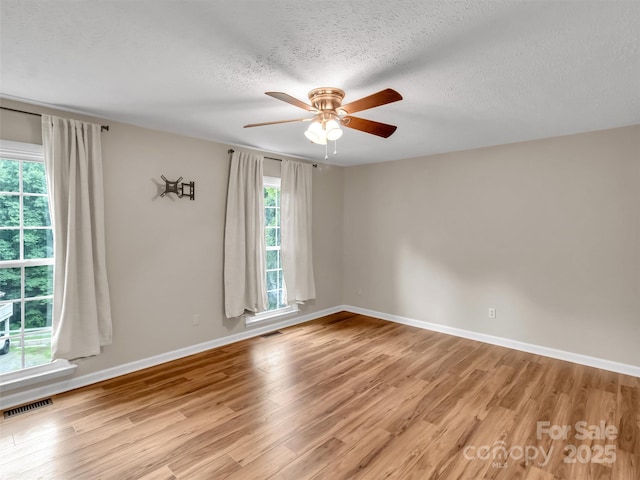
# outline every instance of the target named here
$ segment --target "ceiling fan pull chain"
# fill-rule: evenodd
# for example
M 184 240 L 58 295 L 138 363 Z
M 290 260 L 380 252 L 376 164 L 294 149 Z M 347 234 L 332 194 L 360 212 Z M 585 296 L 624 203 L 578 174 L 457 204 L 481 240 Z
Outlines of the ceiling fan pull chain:
M 337 155 L 337 140 L 335 140 L 334 143 L 334 150 L 333 155 Z
M 328 158 L 328 142 L 325 141 L 325 155 L 324 159 L 327 160 Z

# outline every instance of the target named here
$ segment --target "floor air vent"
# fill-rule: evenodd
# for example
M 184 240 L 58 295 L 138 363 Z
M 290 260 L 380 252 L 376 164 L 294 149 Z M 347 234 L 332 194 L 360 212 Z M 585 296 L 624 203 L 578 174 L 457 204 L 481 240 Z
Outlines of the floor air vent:
M 282 332 L 278 330 L 274 330 L 276 331 L 269 332 L 262 335 L 261 336 L 262 338 L 266 338 L 277 335 L 281 335 L 282 333 Z
M 40 408 L 48 405 L 52 405 L 52 398 L 45 399 L 25 405 L 20 406 L 3 412 L 4 418 L 8 418 Z

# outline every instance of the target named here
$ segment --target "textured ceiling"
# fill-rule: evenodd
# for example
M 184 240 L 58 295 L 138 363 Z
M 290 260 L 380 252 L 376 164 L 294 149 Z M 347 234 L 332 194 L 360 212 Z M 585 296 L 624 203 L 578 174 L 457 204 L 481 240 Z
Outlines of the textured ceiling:
M 264 91 L 282 91 L 306 101 L 309 89 L 331 85 L 346 90 L 346 103 L 388 87 L 400 91 L 405 100 L 356 114 L 361 117 L 398 125 L 396 133 L 387 140 L 347 128 L 328 164 L 349 165 L 383 161 L 602 129 L 640 123 L 640 1 L 423 1 L 295 1 L 64 1 L 1 0 L 0 96 L 50 105 L 144 126 L 274 152 L 323 161 L 324 148 L 307 142 L 303 134 L 307 124 L 298 123 L 243 129 L 246 123 L 305 117 L 307 112 L 264 95 Z

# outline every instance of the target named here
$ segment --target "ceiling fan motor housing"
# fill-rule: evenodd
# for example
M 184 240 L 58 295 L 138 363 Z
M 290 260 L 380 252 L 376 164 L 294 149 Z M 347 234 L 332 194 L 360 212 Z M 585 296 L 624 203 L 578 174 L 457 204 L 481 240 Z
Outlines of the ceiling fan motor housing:
M 327 111 L 336 111 L 341 106 L 345 93 L 343 90 L 331 87 L 322 87 L 311 90 L 308 95 L 311 105 L 320 112 Z

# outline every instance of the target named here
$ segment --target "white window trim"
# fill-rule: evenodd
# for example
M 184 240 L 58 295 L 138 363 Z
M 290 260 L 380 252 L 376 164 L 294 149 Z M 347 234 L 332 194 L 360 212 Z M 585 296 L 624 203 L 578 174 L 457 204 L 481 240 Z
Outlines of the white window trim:
M 0 154 L 9 158 L 14 159 L 33 161 L 40 161 L 41 163 L 44 153 L 44 147 L 42 145 L 4 140 L 0 140 Z
M 267 176 L 263 176 L 263 185 L 269 187 L 276 187 L 280 188 L 281 186 L 281 178 L 277 177 Z
M 257 313 L 249 314 L 245 314 L 244 317 L 245 326 L 253 325 L 254 324 L 263 322 L 284 316 L 297 313 L 299 311 L 298 304 L 294 304 L 283 308 Z
M 4 392 L 51 380 L 72 374 L 78 366 L 75 364 L 71 364 L 68 360 L 62 359 L 57 359 L 49 363 L 35 366 L 0 374 L 0 390 Z
M 57 359 L 49 363 L 35 366 L 0 374 L 0 391 L 6 391 L 23 387 L 65 376 L 70 375 L 75 371 L 77 365 L 63 359 Z M 0 155 L 3 157 L 18 160 L 36 161 L 43 162 L 44 148 L 42 145 L 4 140 L 0 140 Z M 14 261 L 3 262 L 3 267 L 10 267 L 14 265 Z M 25 266 L 29 266 L 29 259 L 21 262 Z M 53 259 L 50 260 L 47 264 L 53 264 Z

